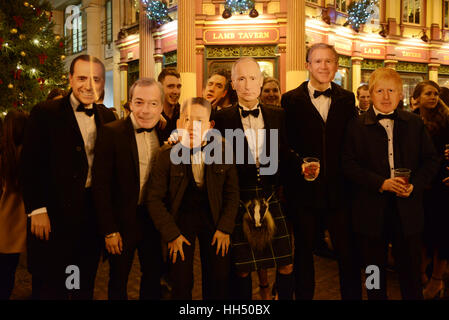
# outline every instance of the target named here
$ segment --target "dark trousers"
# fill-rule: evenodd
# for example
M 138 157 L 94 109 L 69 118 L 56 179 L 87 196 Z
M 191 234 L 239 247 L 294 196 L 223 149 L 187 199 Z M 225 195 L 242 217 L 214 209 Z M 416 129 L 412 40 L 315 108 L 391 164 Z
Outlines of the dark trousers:
M 7 300 L 9 299 L 14 287 L 16 269 L 19 261 L 20 253 L 4 254 L 0 252 L 0 300 Z
M 170 262 L 170 277 L 173 286 L 172 293 L 173 300 L 192 300 L 193 278 L 193 269 L 195 246 L 195 240 L 197 236 L 199 241 L 202 270 L 202 284 L 203 300 L 221 300 L 229 298 L 229 279 L 231 263 L 229 251 L 223 258 L 220 252 L 217 256 L 216 251 L 216 243 L 213 247 L 211 244 L 214 233 L 211 228 L 204 228 L 192 226 L 193 223 L 178 223 L 181 228 L 181 232 L 188 240 L 192 244 L 189 246 L 184 243 L 183 248 L 185 258 L 182 262 L 179 252 L 175 263 Z
M 328 211 L 304 208 L 299 210 L 294 218 L 295 254 L 294 258 L 295 294 L 297 300 L 312 300 L 314 295 L 315 285 L 315 277 L 313 257 L 313 251 L 316 239 L 317 225 L 322 217 L 324 218 L 329 231 L 332 242 L 338 261 L 339 269 L 341 298 L 344 300 L 360 300 L 362 296 L 361 291 L 360 264 L 356 254 L 356 249 L 354 243 L 354 239 L 351 227 L 351 220 L 348 213 L 344 210 L 338 210 Z
M 110 267 L 110 276 L 108 288 L 108 296 L 110 300 L 127 300 L 127 289 L 128 279 L 134 258 L 135 251 L 137 250 L 140 264 L 140 269 L 142 274 L 140 286 L 140 300 L 161 300 L 161 292 L 160 279 L 162 271 L 162 257 L 160 236 L 147 212 L 143 207 L 139 206 L 137 214 L 141 222 L 142 234 L 142 238 L 138 243 L 132 244 L 127 243 L 127 239 L 123 237 L 123 252 L 119 255 L 110 255 L 109 259 Z
M 385 217 L 384 231 L 382 236 L 376 237 L 358 234 L 357 238 L 363 260 L 364 271 L 367 265 L 374 265 L 379 267 L 380 273 L 380 289 L 375 289 L 367 290 L 367 295 L 369 300 L 387 300 L 387 285 L 386 272 L 388 248 L 388 243 L 391 242 L 393 246 L 393 254 L 395 261 L 395 265 L 398 272 L 402 299 L 407 300 L 419 300 L 423 299 L 420 272 L 421 274 L 422 247 L 421 234 L 417 234 L 404 237 L 400 220 L 395 210 L 389 210 Z M 395 206 L 389 206 L 391 209 Z
M 29 269 L 32 274 L 32 289 L 33 299 L 46 300 L 92 300 L 93 296 L 96 274 L 98 267 L 103 239 L 98 234 L 91 192 L 86 189 L 84 208 L 84 217 L 81 224 L 70 227 L 59 225 L 55 226 L 50 219 L 52 230 L 49 240 L 40 240 L 30 233 L 30 219 L 28 219 L 28 257 Z M 67 284 L 73 283 L 73 276 L 78 273 L 66 269 L 70 266 L 76 266 L 79 271 L 79 289 L 68 287 Z

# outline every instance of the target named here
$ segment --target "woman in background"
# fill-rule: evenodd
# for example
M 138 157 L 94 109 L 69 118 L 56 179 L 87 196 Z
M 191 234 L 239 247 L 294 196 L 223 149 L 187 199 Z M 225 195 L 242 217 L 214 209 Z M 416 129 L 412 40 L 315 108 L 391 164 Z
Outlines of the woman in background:
M 19 260 L 20 253 L 25 251 L 26 245 L 26 227 L 27 219 L 21 195 L 18 176 L 19 168 L 19 159 L 23 141 L 24 133 L 28 118 L 28 113 L 22 111 L 12 110 L 5 117 L 0 140 L 0 184 L 2 192 L 0 198 L 0 300 L 8 300 L 14 287 L 15 273 Z
M 447 200 L 449 197 L 449 187 L 445 185 L 444 180 L 447 180 L 448 172 L 446 168 L 448 164 L 443 161 L 445 149 L 445 145 L 449 142 L 449 110 L 445 103 L 439 97 L 441 90 L 437 83 L 430 81 L 423 81 L 416 86 L 413 93 L 413 97 L 418 103 L 420 114 L 433 141 L 436 149 L 442 160 L 439 172 L 429 188 L 424 191 L 424 208 L 425 216 L 424 237 L 423 262 L 421 270 L 422 274 L 422 283 L 425 286 L 423 292 L 424 299 L 432 299 L 443 293 L 444 289 L 444 284 L 442 279 L 447 263 L 449 256 L 449 237 L 447 234 L 447 227 L 449 224 L 449 214 L 447 208 Z M 430 279 L 426 273 L 427 267 L 432 260 L 433 268 Z
M 281 105 L 281 93 L 279 80 L 275 78 L 271 77 L 266 77 L 268 78 L 264 78 L 260 98 L 261 103 L 265 105 L 271 105 L 280 107 Z

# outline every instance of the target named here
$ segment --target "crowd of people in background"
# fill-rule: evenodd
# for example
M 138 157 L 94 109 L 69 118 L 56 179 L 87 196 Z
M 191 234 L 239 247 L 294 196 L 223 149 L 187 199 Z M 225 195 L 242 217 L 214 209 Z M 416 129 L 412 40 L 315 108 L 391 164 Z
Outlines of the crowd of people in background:
M 252 300 L 252 273 L 256 272 L 262 300 L 312 300 L 315 292 L 314 254 L 328 234 L 333 258 L 338 262 L 341 299 L 362 300 L 362 273 L 368 265 L 378 266 L 380 278 L 377 286 L 366 288 L 368 299 L 387 299 L 387 268 L 392 253 L 403 299 L 432 299 L 443 296 L 449 249 L 449 213 L 447 203 L 449 196 L 449 90 L 428 79 L 417 84 L 409 101 L 409 111 L 404 110 L 402 79 L 393 69 L 379 68 L 357 90 L 356 96 L 332 81 L 338 68 L 338 55 L 333 46 L 321 43 L 308 48 L 306 65 L 310 79 L 284 94 L 278 79 L 264 75 L 256 59 L 245 57 L 234 62 L 231 70 L 214 70 L 205 81 L 201 96 L 179 103 L 182 87 L 181 74 L 174 68 L 164 68 L 157 79 L 141 78 L 131 86 L 123 117 L 103 105 L 105 77 L 104 64 L 94 56 L 82 55 L 73 60 L 69 73 L 70 91 L 52 90 L 47 99 L 28 112 L 12 109 L 0 123 L 0 299 L 10 299 L 20 254 L 26 251 L 28 269 L 32 275 L 32 299 L 92 299 L 97 269 L 101 256 L 109 261 L 108 299 L 127 300 L 127 282 L 136 251 L 141 269 L 140 299 L 164 299 L 164 287 L 171 299 L 192 300 L 194 241 L 199 240 L 202 271 L 203 300 Z M 215 128 L 225 138 L 227 129 L 244 130 L 244 163 L 236 161 L 238 137 L 234 135 L 232 141 L 205 138 Z M 206 162 L 207 150 L 214 143 L 226 156 L 231 141 L 234 162 Z M 279 163 L 275 174 L 264 174 L 263 155 L 276 143 Z M 79 281 L 67 286 L 68 266 L 76 266 L 82 272 Z M 277 136 L 252 134 L 262 129 L 276 129 Z M 187 154 L 182 163 L 174 163 L 172 155 L 178 152 Z M 268 271 L 275 268 L 275 283 L 269 283 Z

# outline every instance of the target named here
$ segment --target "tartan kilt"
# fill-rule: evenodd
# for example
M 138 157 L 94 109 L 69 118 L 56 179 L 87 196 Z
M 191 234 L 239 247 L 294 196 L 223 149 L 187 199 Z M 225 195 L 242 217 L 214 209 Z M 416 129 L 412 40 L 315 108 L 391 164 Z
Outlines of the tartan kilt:
M 277 194 L 274 194 L 269 202 L 269 209 L 274 221 L 276 228 L 272 241 L 267 245 L 263 251 L 256 251 L 251 248 L 243 231 L 243 216 L 246 212 L 242 202 L 240 205 L 238 214 L 236 219 L 236 223 L 234 231 L 231 237 L 231 258 L 237 272 L 250 272 L 258 270 L 281 266 L 288 265 L 293 263 L 293 257 L 292 240 L 287 225 L 287 221 L 282 209 L 281 203 Z M 267 192 L 260 188 L 254 188 L 250 189 L 240 189 L 242 201 L 253 198 L 260 197 L 268 198 L 273 191 Z

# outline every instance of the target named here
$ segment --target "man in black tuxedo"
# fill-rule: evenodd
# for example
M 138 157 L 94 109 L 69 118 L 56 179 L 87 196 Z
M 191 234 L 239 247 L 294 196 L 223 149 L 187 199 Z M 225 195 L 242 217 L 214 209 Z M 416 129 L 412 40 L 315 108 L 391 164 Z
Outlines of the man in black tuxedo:
M 295 261 L 296 299 L 313 299 L 315 285 L 314 276 L 313 252 L 318 223 L 322 218 L 326 223 L 339 263 L 341 294 L 342 299 L 361 299 L 361 286 L 358 266 L 352 248 L 353 244 L 347 206 L 350 195 L 345 195 L 345 188 L 340 160 L 345 131 L 349 121 L 357 116 L 354 94 L 332 82 L 338 67 L 338 54 L 332 46 L 322 43 L 314 44 L 308 51 L 306 66 L 309 72 L 310 80 L 303 83 L 297 88 L 286 93 L 282 97 L 281 104 L 286 113 L 287 132 L 290 146 L 297 156 L 296 162 L 291 163 L 289 185 L 286 189 L 290 212 L 294 212 L 293 216 L 295 236 Z M 320 159 L 319 176 L 313 181 L 306 181 L 303 176 L 304 169 L 303 160 L 306 156 Z
M 276 284 L 280 299 L 292 299 L 293 293 L 293 266 L 291 238 L 287 226 L 287 219 L 282 209 L 279 198 L 279 191 L 282 184 L 281 175 L 287 173 L 283 169 L 288 148 L 285 133 L 284 110 L 260 104 L 258 99 L 260 95 L 263 79 L 259 64 L 254 58 L 244 57 L 236 61 L 233 65 L 231 75 L 233 88 L 237 91 L 238 104 L 218 111 L 214 116 L 216 127 L 228 141 L 225 129 L 234 129 L 235 136 L 227 142 L 233 142 L 239 179 L 240 193 L 240 199 L 245 203 L 259 199 L 269 200 L 268 208 L 274 221 L 276 231 L 263 249 L 257 249 L 251 244 L 244 230 L 245 207 L 241 204 L 236 223 L 236 227 L 231 239 L 231 251 L 234 269 L 237 276 L 232 280 L 232 298 L 237 299 L 252 300 L 252 287 L 251 272 L 262 269 L 277 267 Z M 244 142 L 241 146 L 238 141 L 241 136 Z M 244 134 L 238 134 L 238 129 L 245 130 Z M 271 131 L 276 132 L 277 136 L 271 136 Z M 242 162 L 238 161 L 241 156 Z M 266 130 L 264 135 L 262 130 Z
M 102 131 L 97 140 L 93 170 L 93 191 L 97 212 L 100 233 L 105 237 L 106 248 L 109 254 L 110 274 L 108 293 L 109 299 L 127 299 L 127 289 L 128 277 L 133 261 L 135 250 L 137 249 L 140 261 L 142 275 L 140 290 L 140 299 L 161 299 L 160 281 L 162 260 L 161 251 L 160 237 L 152 222 L 148 212 L 143 204 L 144 196 L 147 192 L 147 183 L 161 144 L 158 124 L 162 110 L 163 100 L 162 86 L 153 79 L 143 78 L 136 81 L 130 88 L 130 103 L 131 115 L 124 120 L 115 121 L 104 126 Z
M 354 184 L 352 214 L 354 230 L 357 234 L 365 266 L 374 265 L 380 269 L 380 287 L 367 288 L 368 299 L 387 299 L 386 272 L 388 243 L 392 242 L 395 262 L 399 275 L 402 298 L 411 300 L 422 299 L 422 289 L 420 272 L 421 260 L 421 237 L 424 221 L 422 198 L 425 186 L 430 183 L 438 170 L 439 162 L 438 157 L 423 122 L 417 115 L 397 109 L 399 102 L 402 98 L 402 80 L 397 72 L 388 68 L 379 68 L 370 76 L 369 89 L 373 106 L 365 113 L 349 124 L 343 154 L 343 167 L 345 175 Z M 396 176 L 398 167 L 411 170 L 411 176 L 405 181 Z
M 72 90 L 66 97 L 58 100 L 46 101 L 37 105 L 32 109 L 22 152 L 22 170 L 21 175 L 26 212 L 30 215 L 28 241 L 29 266 L 33 275 L 33 297 L 40 299 L 92 299 L 95 279 L 100 254 L 101 240 L 98 235 L 91 190 L 91 169 L 93 161 L 95 140 L 103 124 L 115 120 L 114 113 L 103 106 L 94 104 L 103 93 L 105 80 L 105 69 L 103 63 L 96 58 L 88 55 L 82 55 L 75 58 L 70 67 L 69 79 Z

